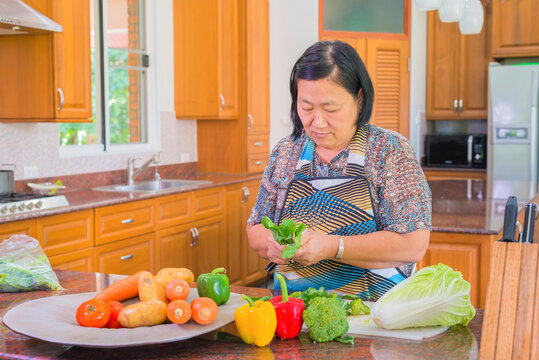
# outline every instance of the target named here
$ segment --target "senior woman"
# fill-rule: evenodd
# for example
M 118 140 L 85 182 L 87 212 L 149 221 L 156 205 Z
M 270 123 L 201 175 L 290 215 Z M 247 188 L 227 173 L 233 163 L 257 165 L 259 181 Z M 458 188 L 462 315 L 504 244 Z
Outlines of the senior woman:
M 369 124 L 373 106 L 374 94 L 372 83 L 364 64 L 355 50 L 348 44 L 338 41 L 323 41 L 314 44 L 303 53 L 294 66 L 290 77 L 292 134 L 280 141 L 273 150 L 262 179 L 257 200 L 247 224 L 249 245 L 261 256 L 277 264 L 275 271 L 283 275 L 291 292 L 323 286 L 341 293 L 355 294 L 366 300 L 376 300 L 393 286 L 411 275 L 415 270 L 415 263 L 422 258 L 428 246 L 431 226 L 431 197 L 430 190 L 409 141 L 400 134 Z M 308 229 L 301 237 L 301 246 L 291 260 L 282 258 L 281 254 L 284 247 L 279 245 L 260 222 L 265 215 L 277 223 L 287 219 L 305 223 Z

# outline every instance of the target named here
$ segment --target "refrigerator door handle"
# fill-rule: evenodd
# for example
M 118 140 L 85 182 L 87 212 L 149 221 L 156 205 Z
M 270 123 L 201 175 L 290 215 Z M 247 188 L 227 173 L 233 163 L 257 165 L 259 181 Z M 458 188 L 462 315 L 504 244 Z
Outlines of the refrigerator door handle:
M 472 160 L 473 140 L 473 136 L 471 135 L 469 135 L 467 141 L 467 161 L 470 166 L 472 164 Z

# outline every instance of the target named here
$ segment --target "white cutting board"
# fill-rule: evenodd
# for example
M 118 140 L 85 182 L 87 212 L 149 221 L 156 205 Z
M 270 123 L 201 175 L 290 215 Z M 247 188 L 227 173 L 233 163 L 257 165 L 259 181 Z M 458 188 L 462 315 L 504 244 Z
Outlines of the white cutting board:
M 359 315 L 355 316 L 347 316 L 349 322 L 350 328 L 347 334 L 354 335 L 363 335 L 387 337 L 414 340 L 420 340 L 427 339 L 442 333 L 448 329 L 448 326 L 437 326 L 416 328 L 412 328 L 396 330 L 390 330 L 382 328 L 376 325 L 374 321 L 370 320 L 369 315 Z

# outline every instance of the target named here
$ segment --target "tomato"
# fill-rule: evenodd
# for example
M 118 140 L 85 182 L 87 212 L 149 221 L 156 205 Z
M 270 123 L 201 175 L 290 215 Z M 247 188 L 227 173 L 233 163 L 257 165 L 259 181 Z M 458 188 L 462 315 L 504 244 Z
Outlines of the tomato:
M 179 299 L 173 301 L 168 304 L 167 309 L 167 316 L 170 321 L 177 324 L 183 324 L 187 322 L 191 317 L 191 305 L 184 300 Z
M 111 314 L 109 320 L 106 324 L 107 329 L 108 328 L 115 328 L 113 329 L 123 328 L 123 326 L 119 323 L 118 318 L 120 312 L 125 306 L 121 303 L 117 301 L 110 301 L 106 303 L 109 305 L 109 306 L 111 310 Z
M 76 318 L 78 323 L 83 326 L 90 327 L 96 327 L 100 328 L 105 326 L 109 320 L 111 314 L 111 310 L 109 305 L 103 301 L 94 299 L 90 299 L 79 306 L 76 313 Z
M 166 294 L 167 298 L 171 301 L 176 300 L 185 300 L 188 296 L 190 291 L 190 287 L 188 282 L 182 279 L 173 279 L 167 283 L 166 288 Z
M 216 319 L 218 312 L 218 307 L 214 300 L 210 298 L 206 297 L 201 297 L 194 299 L 191 303 L 191 307 L 192 317 L 195 322 L 202 325 L 206 325 L 212 323 Z

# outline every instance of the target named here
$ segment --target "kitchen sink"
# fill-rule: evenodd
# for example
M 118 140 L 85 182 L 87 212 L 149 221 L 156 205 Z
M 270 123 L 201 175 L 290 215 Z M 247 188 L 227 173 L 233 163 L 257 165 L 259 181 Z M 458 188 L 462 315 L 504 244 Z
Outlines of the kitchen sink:
M 161 192 L 169 190 L 180 189 L 194 188 L 201 185 L 207 184 L 211 184 L 211 181 L 193 180 L 164 179 L 156 181 L 149 181 L 139 182 L 132 185 L 119 184 L 115 184 L 92 188 L 92 190 L 97 191 L 122 192 Z

